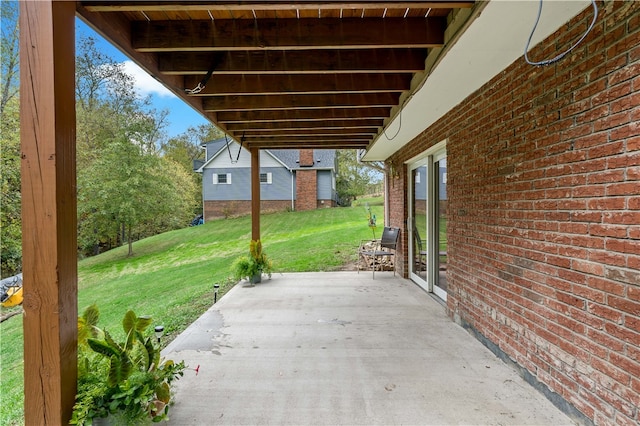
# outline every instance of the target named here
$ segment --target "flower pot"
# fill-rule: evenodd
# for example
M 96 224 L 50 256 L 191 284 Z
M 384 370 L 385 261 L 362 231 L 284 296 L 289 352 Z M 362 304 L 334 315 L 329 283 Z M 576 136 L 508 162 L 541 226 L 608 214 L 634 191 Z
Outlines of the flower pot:
M 262 273 L 260 272 L 258 272 L 251 277 L 250 278 L 250 283 L 253 284 L 260 283 L 261 281 L 261 277 Z
M 110 415 L 106 417 L 101 417 L 92 419 L 92 423 L 90 423 L 94 426 L 111 426 L 115 424 L 114 417 Z

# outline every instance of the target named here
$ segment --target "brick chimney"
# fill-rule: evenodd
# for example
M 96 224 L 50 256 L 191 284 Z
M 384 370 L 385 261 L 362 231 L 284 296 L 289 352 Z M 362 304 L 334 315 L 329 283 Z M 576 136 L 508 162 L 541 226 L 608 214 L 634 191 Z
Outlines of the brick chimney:
M 313 149 L 301 149 L 299 155 L 299 163 L 300 167 L 312 167 L 314 164 L 314 153 Z
M 315 169 L 303 170 L 298 169 L 296 173 L 296 210 L 300 211 L 305 210 L 312 210 L 317 208 L 317 172 Z M 314 163 L 314 153 L 312 149 L 305 149 L 300 150 L 299 159 L 299 167 L 313 167 Z

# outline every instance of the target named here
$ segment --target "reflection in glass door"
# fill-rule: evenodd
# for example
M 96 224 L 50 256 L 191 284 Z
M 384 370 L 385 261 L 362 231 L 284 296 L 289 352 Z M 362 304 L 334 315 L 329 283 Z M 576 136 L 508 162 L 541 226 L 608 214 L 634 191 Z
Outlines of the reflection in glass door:
M 443 144 L 430 154 L 409 166 L 410 179 L 409 192 L 409 213 L 408 224 L 412 237 L 409 254 L 410 278 L 426 290 L 434 293 L 445 301 L 447 297 L 447 283 L 446 279 L 447 257 L 447 235 L 446 231 L 447 223 L 447 173 L 446 152 Z
M 434 204 L 434 222 L 435 228 L 433 233 L 435 241 L 434 244 L 436 252 L 434 258 L 435 263 L 434 284 L 433 291 L 441 298 L 446 300 L 447 283 L 446 279 L 447 259 L 447 234 L 446 230 L 447 226 L 447 193 L 446 189 L 447 181 L 447 172 L 446 157 L 444 153 L 435 158 L 433 170 L 434 172 L 434 197 L 436 201 Z
M 415 276 L 413 280 L 428 290 L 427 285 L 427 243 L 426 239 L 427 231 L 427 168 L 425 164 L 412 170 L 412 180 L 413 187 L 411 192 L 413 196 L 411 207 L 411 213 L 412 251 L 412 271 Z

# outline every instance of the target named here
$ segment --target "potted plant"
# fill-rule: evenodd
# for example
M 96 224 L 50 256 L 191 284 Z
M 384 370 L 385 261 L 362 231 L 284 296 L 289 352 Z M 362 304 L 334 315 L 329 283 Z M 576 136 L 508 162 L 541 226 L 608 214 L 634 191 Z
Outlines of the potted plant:
M 171 397 L 171 382 L 182 376 L 185 366 L 183 362 L 177 363 L 160 359 L 160 349 L 149 336 L 145 337 L 145 331 L 151 323 L 151 318 L 147 316 L 138 317 L 131 309 L 126 313 L 122 322 L 125 338 L 123 342 L 116 342 L 109 332 L 98 327 L 99 311 L 95 304 L 88 307 L 78 319 L 78 389 L 71 424 L 96 424 L 107 419 L 107 423 L 126 424 L 166 421 Z
M 246 279 L 252 284 L 261 282 L 261 277 L 263 273 L 268 275 L 271 279 L 272 269 L 272 263 L 263 250 L 260 240 L 252 240 L 250 243 L 249 256 L 244 255 L 235 260 L 232 266 L 233 273 L 236 280 Z

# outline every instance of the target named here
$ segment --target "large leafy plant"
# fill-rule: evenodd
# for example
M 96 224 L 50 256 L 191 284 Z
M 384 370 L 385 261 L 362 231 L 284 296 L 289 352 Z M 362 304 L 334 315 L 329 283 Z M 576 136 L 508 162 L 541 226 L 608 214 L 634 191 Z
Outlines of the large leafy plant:
M 232 265 L 232 269 L 235 279 L 239 280 L 244 278 L 251 279 L 255 276 L 265 273 L 270 278 L 272 274 L 272 263 L 271 261 L 263 250 L 261 240 L 251 240 L 249 248 L 249 256 L 244 255 L 239 257 Z
M 153 320 L 147 316 L 137 316 L 131 309 L 125 314 L 122 323 L 125 339 L 118 343 L 107 330 L 103 330 L 98 327 L 99 311 L 95 304 L 88 307 L 78 321 L 78 391 L 71 424 L 86 424 L 97 418 L 113 415 L 121 422 L 127 424 L 137 424 L 146 420 L 157 422 L 166 420 L 171 396 L 170 387 L 172 381 L 182 376 L 185 366 L 183 362 L 177 364 L 170 360 L 165 361 L 160 359 L 160 350 L 150 336 L 145 336 L 145 332 Z

